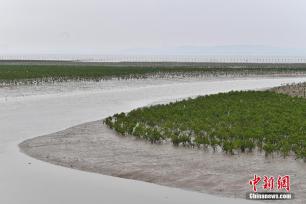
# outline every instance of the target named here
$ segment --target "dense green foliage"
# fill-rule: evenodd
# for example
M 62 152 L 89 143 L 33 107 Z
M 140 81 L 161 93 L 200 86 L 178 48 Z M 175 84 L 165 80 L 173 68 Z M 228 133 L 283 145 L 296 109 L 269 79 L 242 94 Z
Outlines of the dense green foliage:
M 220 146 L 225 152 L 232 154 L 237 151 L 251 151 L 256 148 L 263 150 L 268 154 L 275 152 L 281 153 L 285 157 L 293 151 L 298 158 L 306 159 L 306 103 L 305 99 L 290 96 L 267 91 L 243 91 L 241 92 L 232 92 L 198 97 L 194 99 L 190 99 L 164 105 L 158 105 L 136 109 L 128 113 L 117 114 L 104 120 L 107 125 L 122 135 L 131 135 L 148 140 L 154 143 L 167 140 L 171 140 L 174 145 L 186 145 L 202 147 L 207 147 L 209 146 L 215 149 Z
M 285 65 L 267 64 L 228 64 L 214 63 L 186 64 L 180 65 L 172 64 L 146 64 L 142 67 L 141 64 L 131 65 L 127 64 L 112 65 L 87 64 L 58 64 L 0 64 L 0 82 L 13 83 L 22 81 L 26 81 L 30 83 L 35 80 L 40 81 L 59 81 L 72 79 L 75 80 L 98 80 L 112 78 L 144 78 L 152 76 L 165 77 L 169 77 L 169 75 L 189 76 L 210 75 L 254 75 L 277 74 L 306 74 L 306 66 L 302 64 L 289 64 Z

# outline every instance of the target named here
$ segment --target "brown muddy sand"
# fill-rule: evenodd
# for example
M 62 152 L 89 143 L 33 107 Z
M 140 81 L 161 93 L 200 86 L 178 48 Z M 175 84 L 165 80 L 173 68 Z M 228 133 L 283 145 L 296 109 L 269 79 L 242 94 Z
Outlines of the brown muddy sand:
M 227 155 L 220 151 L 216 152 L 195 148 L 175 147 L 170 144 L 154 144 L 128 136 L 126 137 L 120 136 L 108 128 L 100 121 L 95 121 L 70 128 L 56 133 L 27 140 L 20 144 L 21 151 L 35 158 L 58 165 L 76 169 L 124 178 L 144 181 L 167 186 L 197 191 L 229 197 L 234 197 L 245 198 L 246 192 L 252 191 L 248 181 L 256 174 L 263 177 L 264 175 L 277 177 L 279 175 L 291 175 L 291 190 L 295 195 L 295 199 L 291 201 L 279 201 L 282 203 L 302 203 L 306 201 L 306 163 L 291 157 L 285 159 L 276 155 L 272 157 L 265 157 L 263 153 L 257 152 L 232 155 Z
M 293 84 L 285 85 L 277 87 L 271 88 L 270 90 L 275 92 L 278 93 L 286 94 L 295 97 L 299 97 L 306 98 L 306 83 L 295 83 Z

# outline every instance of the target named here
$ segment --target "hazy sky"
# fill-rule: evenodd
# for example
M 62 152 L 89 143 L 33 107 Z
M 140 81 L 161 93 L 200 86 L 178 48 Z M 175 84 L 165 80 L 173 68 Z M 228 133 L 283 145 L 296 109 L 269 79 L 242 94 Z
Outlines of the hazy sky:
M 300 0 L 0 0 L 0 53 L 20 53 L 24 54 L 35 53 L 101 54 L 141 48 L 165 49 L 186 46 L 200 46 L 198 47 L 237 45 L 256 45 L 289 48 L 287 47 L 306 49 L 306 0 Z

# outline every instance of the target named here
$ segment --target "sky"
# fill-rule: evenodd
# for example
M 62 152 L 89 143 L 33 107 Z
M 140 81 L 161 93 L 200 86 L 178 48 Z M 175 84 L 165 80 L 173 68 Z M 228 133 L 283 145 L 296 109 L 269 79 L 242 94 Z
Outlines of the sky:
M 210 49 L 229 50 L 244 49 L 253 50 L 269 49 L 272 53 L 281 50 L 291 52 L 297 55 L 306 55 L 306 0 L 300 0 L 0 0 L 0 54 L 92 54 L 167 53 L 188 52 L 209 53 Z

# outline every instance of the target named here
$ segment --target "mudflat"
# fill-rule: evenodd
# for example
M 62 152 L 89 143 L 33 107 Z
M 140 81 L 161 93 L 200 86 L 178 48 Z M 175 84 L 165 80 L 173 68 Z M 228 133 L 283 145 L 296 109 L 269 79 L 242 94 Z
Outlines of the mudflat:
M 20 144 L 20 147 L 23 152 L 35 158 L 58 165 L 81 170 L 119 177 L 144 181 L 163 185 L 173 187 L 215 194 L 227 197 L 245 198 L 245 193 L 251 191 L 251 187 L 248 183 L 254 174 L 260 175 L 275 176 L 289 174 L 291 177 L 291 190 L 295 195 L 295 199 L 287 203 L 301 203 L 306 200 L 306 196 L 303 190 L 306 188 L 306 163 L 302 161 L 296 161 L 293 156 L 285 159 L 280 156 L 265 157 L 263 153 L 254 151 L 253 153 L 243 153 L 236 155 L 227 155 L 219 151 L 214 152 L 209 149 L 205 150 L 200 150 L 196 148 L 190 148 L 176 147 L 169 144 L 153 144 L 128 136 L 124 137 L 117 134 L 103 125 L 102 121 L 95 121 L 70 128 L 56 133 L 27 140 Z

